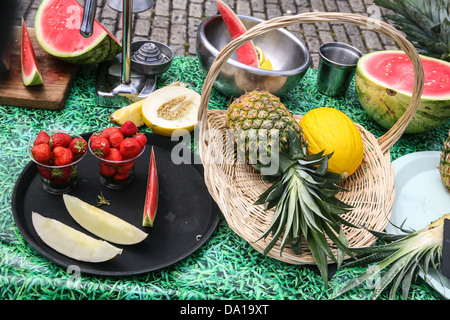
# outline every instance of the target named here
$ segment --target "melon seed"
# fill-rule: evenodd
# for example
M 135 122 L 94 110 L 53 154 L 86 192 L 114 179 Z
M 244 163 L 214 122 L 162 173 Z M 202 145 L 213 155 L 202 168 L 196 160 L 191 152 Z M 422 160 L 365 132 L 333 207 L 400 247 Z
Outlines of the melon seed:
M 164 103 L 158 108 L 157 112 L 158 116 L 163 118 L 167 120 L 172 120 L 180 118 L 189 108 L 192 104 L 192 100 L 186 100 L 186 96 L 181 96 L 172 99 Z

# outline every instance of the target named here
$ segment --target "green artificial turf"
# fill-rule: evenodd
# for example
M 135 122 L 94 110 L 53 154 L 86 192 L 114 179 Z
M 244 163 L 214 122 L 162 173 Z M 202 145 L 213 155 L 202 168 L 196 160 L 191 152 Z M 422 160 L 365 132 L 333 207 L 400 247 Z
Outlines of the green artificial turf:
M 270 258 L 264 257 L 230 229 L 222 217 L 218 226 L 204 246 L 183 260 L 166 268 L 143 275 L 117 278 L 85 275 L 78 275 L 75 270 L 65 270 L 42 256 L 29 246 L 20 235 L 12 216 L 11 203 L 14 186 L 23 168 L 29 161 L 26 151 L 27 142 L 40 130 L 65 128 L 79 133 L 89 132 L 111 125 L 108 118 L 115 109 L 96 106 L 95 79 L 96 66 L 82 66 L 79 70 L 64 108 L 56 111 L 6 106 L 0 106 L 1 125 L 0 130 L 0 189 L 0 299 L 97 299 L 101 300 L 120 299 L 221 299 L 314 300 L 325 300 L 350 280 L 363 272 L 364 268 L 339 268 L 330 281 L 329 288 L 325 286 L 319 274 L 309 266 L 292 265 Z M 363 125 L 377 137 L 386 132 L 370 119 L 358 103 L 353 86 L 345 98 L 333 99 L 319 94 L 314 86 L 316 70 L 311 69 L 297 86 L 281 99 L 293 113 L 302 114 L 313 108 L 321 106 L 332 106 L 345 112 L 353 120 Z M 442 141 L 447 136 L 450 125 L 449 120 L 445 125 L 423 134 L 403 137 L 391 150 L 391 160 L 412 152 L 428 150 L 442 150 Z M 176 81 L 184 82 L 201 94 L 204 77 L 195 58 L 175 57 L 171 68 L 158 79 L 158 87 Z M 409 300 L 437 300 L 443 298 L 419 277 L 410 290 Z M 372 283 L 368 282 L 338 298 L 341 299 L 366 299 L 370 297 Z M 212 90 L 210 108 L 226 108 L 231 98 Z M 382 294 L 379 299 L 387 299 L 387 294 Z

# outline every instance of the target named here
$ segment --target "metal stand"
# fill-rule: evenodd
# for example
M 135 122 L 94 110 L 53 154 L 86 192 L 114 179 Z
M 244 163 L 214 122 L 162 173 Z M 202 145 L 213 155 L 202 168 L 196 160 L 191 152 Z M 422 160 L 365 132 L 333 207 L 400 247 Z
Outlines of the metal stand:
M 122 54 L 111 61 L 100 64 L 97 76 L 97 85 L 98 105 L 107 106 L 122 106 L 128 100 L 123 98 L 130 95 L 136 95 L 140 93 L 144 87 L 146 82 L 146 76 L 132 71 L 131 67 L 132 43 L 131 39 L 132 21 L 132 14 L 150 9 L 154 4 L 152 0 L 136 0 L 134 4 L 134 0 L 108 0 L 108 5 L 113 9 L 122 12 Z
M 147 97 L 156 87 L 156 80 L 157 74 L 167 71 L 171 64 L 174 55 L 173 50 L 166 45 L 155 41 L 140 41 L 132 43 L 131 39 L 132 21 L 132 14 L 148 10 L 154 5 L 153 0 L 107 0 L 108 4 L 112 9 L 122 12 L 122 53 L 113 59 L 99 65 L 97 75 L 97 93 L 98 99 L 97 104 L 101 106 L 109 106 L 120 107 L 128 103 L 131 98 L 142 99 Z M 84 8 L 82 24 L 81 23 L 80 32 L 83 36 L 88 37 L 92 35 L 95 18 L 96 0 L 86 0 Z

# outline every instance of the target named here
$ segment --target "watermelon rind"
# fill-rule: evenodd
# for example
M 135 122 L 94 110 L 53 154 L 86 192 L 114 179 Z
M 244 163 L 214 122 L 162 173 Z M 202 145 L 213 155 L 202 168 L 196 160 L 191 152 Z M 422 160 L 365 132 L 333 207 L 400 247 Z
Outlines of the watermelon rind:
M 372 119 L 385 129 L 389 129 L 393 127 L 409 106 L 412 97 L 412 93 L 404 90 L 395 90 L 368 73 L 364 66 L 367 60 L 374 55 L 388 54 L 403 52 L 396 50 L 385 50 L 368 53 L 359 59 L 355 75 L 355 88 L 358 99 L 362 107 Z M 443 92 L 438 96 L 422 95 L 416 112 L 403 133 L 412 134 L 423 133 L 433 129 L 445 123 L 450 117 L 450 92 Z M 424 56 L 419 56 L 422 59 L 434 60 L 445 68 L 450 68 L 450 63 L 445 61 Z M 398 75 L 400 78 L 405 75 Z
M 103 28 L 101 34 L 93 41 L 88 45 L 82 43 L 88 39 L 79 34 L 74 37 L 72 32 L 74 28 L 78 30 L 81 24 L 81 20 L 83 8 L 76 0 L 43 0 L 38 9 L 35 18 L 35 31 L 36 37 L 39 43 L 44 50 L 53 56 L 61 60 L 74 64 L 95 64 L 110 60 L 118 55 L 121 51 L 121 44 L 96 20 L 93 28 Z M 54 38 L 44 34 L 42 26 L 46 21 L 43 17 L 47 10 L 57 10 L 54 15 L 59 13 L 69 15 L 68 19 L 63 19 L 57 27 L 59 33 L 64 34 L 60 37 L 66 41 L 79 41 L 79 49 L 71 52 L 57 50 L 53 44 Z M 57 9 L 51 8 L 54 3 L 58 4 Z M 72 36 L 63 36 L 68 32 L 72 33 Z M 75 15 L 70 18 L 70 14 Z
M 34 86 L 43 84 L 43 79 L 40 71 L 38 67 L 34 49 L 30 40 L 28 32 L 27 27 L 23 19 L 22 18 L 21 43 L 21 75 L 24 86 Z M 30 69 L 31 67 L 31 72 L 27 74 L 26 70 Z

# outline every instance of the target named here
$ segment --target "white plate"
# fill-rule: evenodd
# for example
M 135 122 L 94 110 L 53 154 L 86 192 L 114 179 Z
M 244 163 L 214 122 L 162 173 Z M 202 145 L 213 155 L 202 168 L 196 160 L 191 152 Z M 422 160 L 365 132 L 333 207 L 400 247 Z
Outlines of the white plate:
M 438 168 L 441 151 L 425 151 L 408 154 L 393 161 L 393 166 L 395 174 L 395 192 L 396 192 L 391 219 L 392 224 L 399 227 L 404 221 L 403 228 L 407 229 L 418 230 L 446 214 L 450 213 L 450 193 L 442 182 Z M 450 279 L 439 275 L 434 270 L 430 270 L 428 276 L 420 275 L 424 279 L 441 294 L 448 299 L 450 298 Z M 402 233 L 395 226 L 388 224 L 385 230 L 390 233 Z

